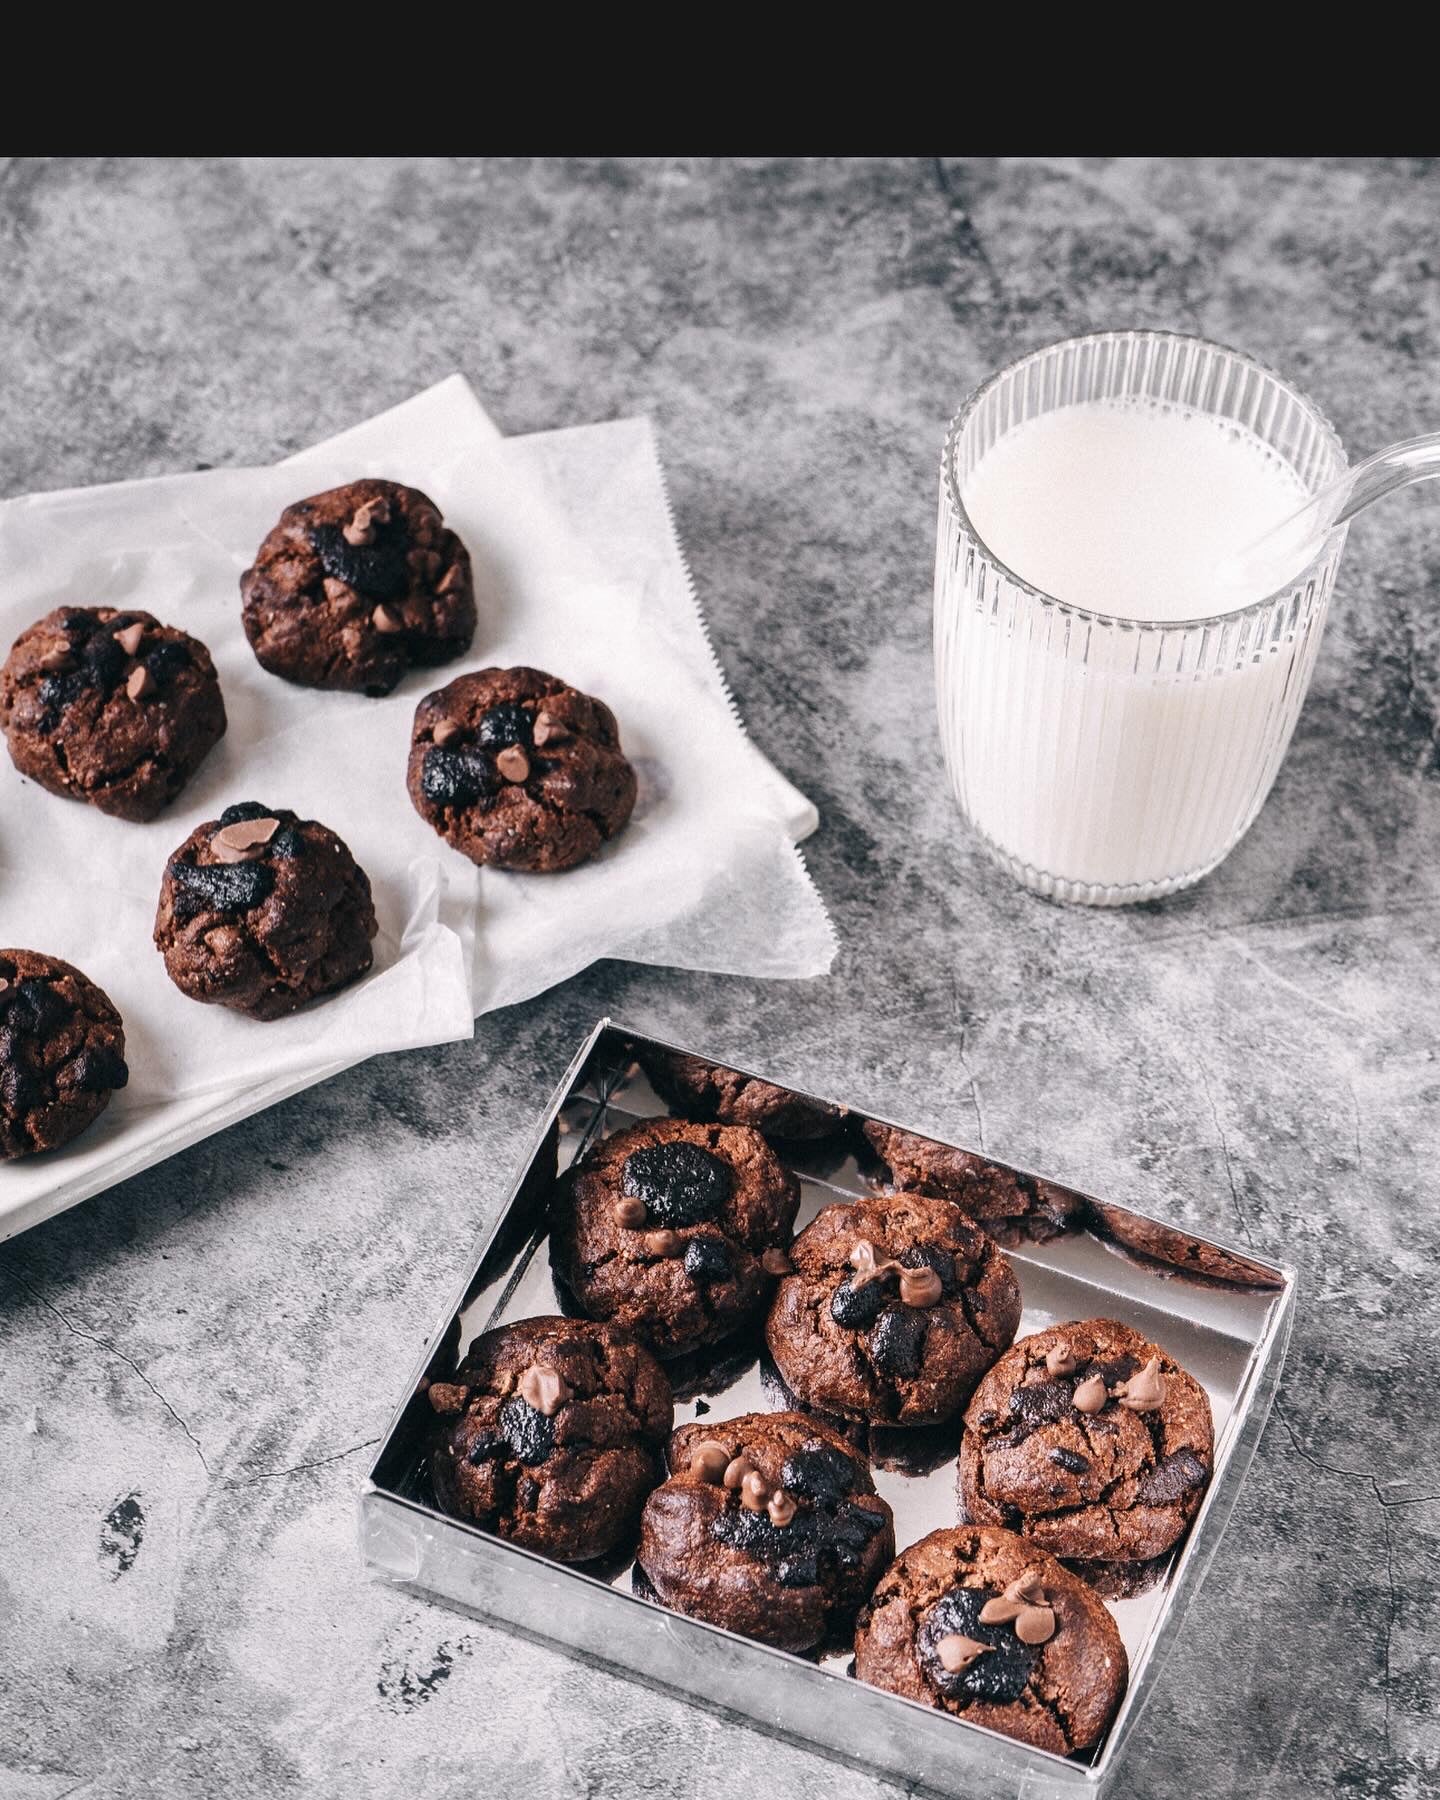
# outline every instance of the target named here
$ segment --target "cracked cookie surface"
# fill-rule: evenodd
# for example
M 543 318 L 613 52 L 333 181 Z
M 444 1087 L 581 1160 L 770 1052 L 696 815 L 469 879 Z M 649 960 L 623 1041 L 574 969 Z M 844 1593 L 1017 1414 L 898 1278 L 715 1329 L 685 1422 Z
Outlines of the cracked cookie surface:
M 10 1160 L 57 1148 L 84 1131 L 108 1105 L 112 1092 L 128 1084 L 122 1017 L 105 992 L 75 967 L 57 958 L 23 949 L 0 949 L 0 1158 Z
M 1091 1320 L 1053 1327 L 1017 1342 L 979 1385 L 967 1410 L 959 1466 L 961 1514 L 972 1522 L 1006 1526 L 1061 1559 L 1134 1563 L 1159 1556 L 1177 1542 L 1199 1506 L 1211 1476 L 1214 1426 L 1205 1390 L 1157 1346 L 1123 1323 Z M 1153 1366 L 1154 1384 L 1139 1397 L 1123 1392 Z
M 663 1604 L 782 1649 L 807 1650 L 837 1629 L 848 1630 L 855 1612 L 894 1553 L 893 1517 L 862 1458 L 842 1438 L 801 1413 L 763 1413 L 717 1422 L 705 1417 L 674 1432 L 666 1455 L 671 1477 L 646 1500 L 638 1561 Z
M 635 772 L 623 754 L 615 717 L 607 706 L 541 670 L 489 668 L 462 676 L 423 699 L 415 713 L 407 785 L 414 807 L 441 837 L 476 864 L 537 873 L 559 872 L 585 862 L 622 829 L 633 810 L 637 789 Z
M 1126 1653 L 1116 1625 L 1099 1597 L 1053 1558 L 1009 1532 L 994 1527 L 963 1527 L 937 1530 L 907 1549 L 884 1573 L 859 1618 L 855 1638 L 856 1678 L 1062 1756 L 1093 1749 L 1117 1710 L 1129 1677 Z M 1028 1644 L 1017 1629 L 1018 1618 L 983 1623 L 981 1613 L 1014 1611 L 1002 1603 L 1006 1589 L 1022 1586 L 1040 1601 L 1050 1635 Z
M 787 1246 L 799 1202 L 799 1183 L 754 1129 L 665 1118 L 650 1120 L 601 1140 L 558 1181 L 552 1195 L 550 1253 L 555 1272 L 582 1311 L 592 1317 L 613 1319 L 665 1356 L 721 1341 L 760 1313 L 774 1288 L 775 1275 L 765 1265 Z
M 949 1198 L 1004 1243 L 1026 1238 L 1043 1240 L 1079 1227 L 1085 1219 L 1084 1198 L 1063 1188 L 999 1165 L 980 1155 L 874 1120 L 865 1120 L 862 1130 L 872 1149 L 888 1169 L 895 1187 Z
M 1020 1293 L 1010 1264 L 988 1235 L 949 1201 L 929 1195 L 896 1193 L 827 1206 L 795 1240 L 790 1252 L 795 1271 L 780 1282 L 767 1322 L 767 1345 L 785 1383 L 802 1404 L 847 1418 L 905 1426 L 934 1424 L 957 1413 L 982 1375 L 1012 1340 L 1020 1315 Z M 870 1276 L 861 1264 L 868 1253 L 878 1272 Z
M 390 692 L 411 666 L 434 666 L 463 654 L 473 639 L 477 618 L 469 554 L 429 497 L 419 490 L 379 479 L 361 479 L 298 501 L 285 509 L 241 579 L 244 630 L 258 661 L 268 671 L 298 684 L 381 696 Z
M 684 1053 L 641 1046 L 635 1052 L 657 1093 L 692 1119 L 750 1126 L 767 1135 L 790 1141 L 807 1141 L 830 1137 L 844 1127 L 845 1111 L 776 1085 Z
M 226 729 L 226 714 L 215 667 L 205 646 L 179 629 L 164 625 L 146 611 L 62 606 L 21 633 L 0 672 L 0 719 L 16 769 L 51 792 L 134 822 L 151 819 L 175 798 Z
M 617 1326 L 540 1316 L 487 1332 L 474 1342 L 451 1381 L 430 1384 L 429 1400 L 441 1423 L 429 1466 L 440 1506 L 518 1544 L 565 1562 L 583 1562 L 606 1554 L 632 1537 L 641 1506 L 660 1474 L 660 1450 L 674 1416 L 668 1379 L 654 1357 Z
M 162 884 L 153 936 L 172 982 L 193 1000 L 226 1006 L 258 1020 L 274 1020 L 345 986 L 370 969 L 377 925 L 368 878 L 338 835 L 314 820 L 301 820 L 292 812 L 245 801 L 196 828 L 169 860 Z

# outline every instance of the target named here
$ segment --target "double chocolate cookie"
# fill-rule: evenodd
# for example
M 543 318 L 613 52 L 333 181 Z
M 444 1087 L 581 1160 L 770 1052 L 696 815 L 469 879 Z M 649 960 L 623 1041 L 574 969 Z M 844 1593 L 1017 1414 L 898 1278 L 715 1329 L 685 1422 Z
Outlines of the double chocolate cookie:
M 884 1574 L 857 1622 L 854 1669 L 858 1679 L 1062 1756 L 1092 1750 L 1117 1711 L 1129 1677 L 1126 1653 L 1115 1623 L 1099 1598 L 1056 1560 L 1003 1529 L 961 1527 L 935 1531 L 906 1550 Z
M 274 1020 L 347 985 L 371 967 L 377 925 L 369 880 L 339 836 L 315 821 L 298 819 L 293 812 L 248 802 L 229 807 L 220 817 L 196 828 L 167 864 L 153 934 L 173 983 L 194 1000 L 227 1006 L 258 1020 Z
M 661 1447 L 673 1419 L 670 1385 L 656 1360 L 626 1334 L 613 1326 L 541 1316 L 485 1333 L 472 1345 L 453 1380 L 429 1386 L 429 1402 L 444 1423 L 430 1459 L 433 1483 L 442 1507 L 516 1543 L 564 1562 L 582 1562 L 606 1554 L 631 1537 L 644 1497 L 657 1480 Z
M 636 1053 L 657 1094 L 692 1119 L 750 1126 L 768 1136 L 791 1141 L 814 1140 L 832 1136 L 843 1127 L 846 1116 L 842 1109 L 820 1102 L 770 1083 L 680 1052 L 641 1046 Z
M 656 1118 L 603 1139 L 558 1181 L 551 1202 L 550 1257 L 557 1277 L 588 1316 L 616 1321 L 666 1357 L 722 1339 L 759 1314 L 786 1262 L 785 1253 L 799 1202 L 799 1184 L 755 1130 Z
M 634 771 L 622 752 L 616 718 L 606 705 L 540 670 L 490 668 L 462 676 L 421 701 L 414 719 L 408 774 L 408 791 L 418 812 L 440 836 L 476 864 L 540 873 L 564 870 L 586 861 L 623 828 L 633 810 L 637 789 Z
M 18 637 L 0 673 L 0 719 L 15 768 L 54 794 L 88 803 L 111 815 L 138 822 L 152 818 L 176 796 L 226 729 L 226 714 L 214 666 L 205 645 L 143 611 L 63 607 L 48 614 Z
M 639 1563 L 659 1597 L 670 1608 L 793 1652 L 811 1648 L 837 1629 L 848 1629 L 855 1612 L 894 1553 L 893 1518 L 888 1504 L 876 1495 L 869 1471 L 842 1439 L 801 1414 L 751 1414 L 718 1424 L 708 1419 L 679 1428 L 667 1450 L 671 1478 L 649 1496 L 642 1517 Z
M 392 482 L 364 478 L 287 506 L 241 579 L 244 630 L 262 667 L 297 684 L 377 695 L 388 694 L 411 666 L 435 666 L 462 654 L 472 642 L 477 616 L 468 551 L 424 492 Z
M 920 1194 L 898 1193 L 827 1206 L 801 1234 L 790 1249 L 794 1272 L 782 1279 L 767 1321 L 767 1345 L 785 1383 L 803 1404 L 844 1417 L 905 1426 L 933 1424 L 958 1412 L 981 1376 L 1013 1338 L 1022 1306 L 1012 1266 L 990 1238 L 950 1201 Z
M 0 950 L 0 1159 L 13 1159 L 57 1148 L 84 1130 L 106 1107 L 113 1091 L 126 1086 L 125 1037 L 120 1015 L 106 994 L 78 970 L 60 959 L 21 949 Z
M 999 1165 L 982 1156 L 869 1119 L 862 1127 L 867 1142 L 887 1168 L 895 1187 L 947 1197 L 1005 1242 L 1025 1237 L 1041 1240 L 1078 1228 L 1083 1222 L 1085 1204 L 1081 1195 Z
M 1158 1347 L 1127 1326 L 1107 1319 L 1060 1325 L 1023 1339 L 999 1360 L 976 1391 L 967 1412 L 959 1466 L 961 1515 L 977 1524 L 1006 1526 L 1058 1558 L 1132 1563 L 1158 1556 L 1175 1544 L 1198 1508 L 1213 1470 L 1213 1427 L 1209 1402 L 1202 1387 Z

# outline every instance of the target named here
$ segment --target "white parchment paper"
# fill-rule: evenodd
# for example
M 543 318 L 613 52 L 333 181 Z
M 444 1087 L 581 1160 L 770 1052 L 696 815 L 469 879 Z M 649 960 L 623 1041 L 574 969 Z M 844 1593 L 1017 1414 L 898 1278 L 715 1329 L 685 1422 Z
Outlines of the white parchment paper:
M 458 376 L 278 468 L 218 471 L 28 497 L 0 505 L 0 637 L 6 642 L 56 604 L 140 606 L 205 641 L 217 662 L 229 717 L 228 733 L 173 808 L 140 826 L 52 796 L 0 765 L 0 942 L 50 951 L 80 965 L 108 990 L 125 1017 L 133 1082 L 112 1108 L 107 1139 L 136 1111 L 215 1090 L 237 1091 L 391 1050 L 470 1035 L 474 1014 L 532 996 L 602 955 L 761 975 L 813 975 L 830 964 L 834 936 L 793 845 L 815 822 L 813 810 L 753 748 L 727 700 L 671 528 L 651 432 L 642 420 L 503 442 Z M 429 491 L 472 550 L 481 620 L 472 653 L 446 670 L 415 672 L 386 700 L 298 689 L 261 671 L 241 630 L 237 578 L 282 507 L 304 494 L 364 474 L 399 479 Z M 437 839 L 410 806 L 404 783 L 410 721 L 418 698 L 464 668 L 524 662 L 548 669 L 611 703 L 642 785 L 633 823 L 592 865 L 555 877 L 478 871 Z M 263 1025 L 188 1000 L 171 985 L 149 937 L 163 864 L 195 824 L 246 798 L 292 809 L 338 830 L 372 878 L 381 928 L 374 971 L 348 991 L 285 1020 Z

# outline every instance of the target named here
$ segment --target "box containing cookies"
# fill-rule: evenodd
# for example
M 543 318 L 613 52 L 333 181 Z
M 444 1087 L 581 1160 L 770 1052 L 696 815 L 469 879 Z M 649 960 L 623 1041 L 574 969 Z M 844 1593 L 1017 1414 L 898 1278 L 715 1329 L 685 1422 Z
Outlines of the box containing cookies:
M 362 1549 L 373 1574 L 858 1766 L 942 1794 L 1095 1791 L 1108 1778 L 1221 1535 L 1276 1389 L 1289 1333 L 1295 1281 L 1285 1268 L 995 1160 L 602 1021 L 583 1045 L 541 1120 L 505 1206 L 427 1347 L 364 1483 Z

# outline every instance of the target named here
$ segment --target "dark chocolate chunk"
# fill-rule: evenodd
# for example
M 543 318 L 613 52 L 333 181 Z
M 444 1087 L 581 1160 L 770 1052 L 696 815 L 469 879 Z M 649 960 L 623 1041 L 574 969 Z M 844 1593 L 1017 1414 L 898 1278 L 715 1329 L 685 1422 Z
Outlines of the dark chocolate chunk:
M 25 1030 L 42 1039 L 52 1036 L 71 1017 L 71 1009 L 64 999 L 56 993 L 48 982 L 31 977 L 19 982 L 13 990 L 13 998 L 8 1009 L 7 1022 L 12 1030 Z
M 858 1330 L 868 1328 L 882 1312 L 893 1293 L 893 1277 L 889 1274 L 855 1286 L 848 1277 L 840 1283 L 832 1296 L 830 1308 L 831 1315 L 835 1322 L 846 1328 Z
M 929 1268 L 940 1278 L 943 1293 L 947 1296 L 953 1293 L 956 1284 L 954 1258 L 952 1254 L 938 1247 L 929 1245 L 919 1245 L 906 1250 L 896 1259 L 909 1268 Z
M 916 1375 L 921 1365 L 929 1319 L 926 1310 L 901 1305 L 887 1308 L 876 1321 L 868 1336 L 867 1346 L 871 1361 L 880 1372 L 890 1377 L 903 1378 Z
M 857 1468 L 853 1461 L 829 1445 L 815 1441 L 803 1446 L 786 1460 L 781 1470 L 781 1485 L 786 1492 L 811 1500 L 818 1507 L 835 1507 L 856 1486 Z
M 17 1061 L 0 1064 L 0 1102 L 11 1115 L 26 1112 L 43 1104 L 45 1099 L 45 1087 L 37 1075 L 23 1063 Z
M 711 1220 L 722 1210 L 732 1191 L 733 1179 L 730 1168 L 722 1159 L 692 1143 L 676 1140 L 644 1147 L 627 1157 L 622 1167 L 621 1192 L 644 1201 L 650 1220 L 659 1226 L 680 1227 Z
M 781 1585 L 789 1588 L 807 1587 L 817 1585 L 820 1579 L 820 1560 L 818 1552 L 811 1547 L 794 1556 L 783 1558 L 777 1566 L 777 1576 Z
M 343 527 L 331 524 L 312 526 L 309 531 L 310 541 L 318 556 L 325 574 L 341 581 L 360 595 L 381 602 L 402 599 L 409 592 L 408 547 L 405 531 L 393 524 L 377 529 L 376 541 L 369 545 L 352 545 L 345 539 Z
M 162 687 L 177 673 L 190 666 L 191 660 L 187 646 L 181 642 L 166 640 L 157 644 L 148 651 L 144 659 L 145 666 L 158 686 Z
M 128 1067 L 122 1057 L 103 1045 L 92 1045 L 82 1050 L 68 1066 L 68 1073 L 75 1086 L 86 1092 L 98 1092 L 123 1088 L 128 1084 Z
M 474 1466 L 503 1455 L 508 1448 L 508 1441 L 504 1436 L 490 1431 L 485 1431 L 475 1439 L 466 1453 L 467 1460 Z
M 983 1625 L 979 1615 L 987 1601 L 997 1596 L 989 1589 L 953 1588 L 936 1603 L 916 1633 L 916 1653 L 924 1674 L 944 1697 L 1004 1705 L 1017 1701 L 1026 1689 L 1037 1658 L 1037 1647 L 1027 1646 L 1017 1637 L 1012 1625 Z M 947 1672 L 938 1655 L 939 1642 L 950 1635 L 959 1635 L 993 1646 L 965 1668 Z
M 783 1528 L 777 1528 L 765 1512 L 752 1512 L 742 1506 L 732 1504 L 716 1517 L 711 1527 L 712 1535 L 731 1546 L 772 1561 L 777 1560 L 792 1542 L 799 1548 L 804 1548 L 809 1515 L 797 1515 L 795 1521 Z
M 304 838 L 295 825 L 287 823 L 270 840 L 268 849 L 273 858 L 280 860 L 293 860 L 304 856 L 306 847 Z
M 1082 1475 L 1088 1472 L 1091 1466 L 1089 1459 L 1082 1455 L 1065 1447 L 1052 1447 L 1049 1451 L 1049 1459 L 1067 1472 L 1076 1475 Z
M 852 1568 L 861 1563 L 866 1545 L 884 1525 L 883 1515 L 844 1499 L 836 1506 L 817 1505 L 813 1510 L 797 1512 L 788 1525 L 777 1528 L 766 1513 L 753 1513 L 738 1505 L 729 1506 L 712 1522 L 711 1533 L 719 1540 L 772 1563 L 800 1563 L 804 1557 L 828 1558 L 841 1567 Z
M 1143 1505 L 1164 1505 L 1174 1503 L 1193 1490 L 1204 1486 L 1210 1474 L 1207 1466 L 1193 1451 L 1182 1449 L 1164 1458 L 1140 1478 L 1136 1491 L 1136 1503 Z
M 226 808 L 220 815 L 219 824 L 222 829 L 233 824 L 252 821 L 276 816 L 274 810 L 255 802 L 241 802 Z
M 503 702 L 491 707 L 481 716 L 477 729 L 478 742 L 485 748 L 496 749 L 517 745 L 530 748 L 533 741 L 533 722 L 530 711 L 515 702 Z
M 1071 1415 L 1076 1381 L 1068 1379 L 1050 1380 L 1017 1388 L 1010 1396 L 1009 1408 L 1012 1424 L 1011 1441 L 1017 1443 L 1044 1424 L 1051 1423 Z
M 421 788 L 425 800 L 436 806 L 464 806 L 496 797 L 501 785 L 488 758 L 473 747 L 450 749 L 434 746 L 426 754 L 422 765 Z
M 499 1426 L 519 1462 L 531 1465 L 542 1464 L 552 1453 L 555 1446 L 555 1423 L 517 1396 L 506 1402 L 499 1412 Z
M 828 1547 L 842 1566 L 853 1567 L 859 1563 L 866 1545 L 882 1529 L 884 1521 L 880 1513 L 847 1500 L 831 1513 L 822 1511 L 815 1515 L 822 1547 Z
M 108 632 L 97 632 L 88 638 L 81 653 L 82 661 L 94 684 L 101 692 L 108 695 L 118 685 L 124 674 L 128 658 L 123 649 Z
M 707 1236 L 693 1239 L 687 1245 L 684 1258 L 684 1266 L 687 1274 L 696 1282 L 715 1282 L 727 1279 L 732 1271 L 731 1259 L 727 1248 L 722 1241 Z
M 177 913 L 183 895 L 187 919 L 206 909 L 228 912 L 246 911 L 262 903 L 274 887 L 274 872 L 261 860 L 228 865 L 198 865 L 182 861 L 170 863 L 169 871 L 177 890 L 175 897 Z
M 93 686 L 88 670 L 79 670 L 68 673 L 45 675 L 37 685 L 36 692 L 42 711 L 41 727 L 48 732 L 55 729 L 65 708 Z

